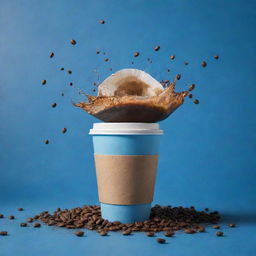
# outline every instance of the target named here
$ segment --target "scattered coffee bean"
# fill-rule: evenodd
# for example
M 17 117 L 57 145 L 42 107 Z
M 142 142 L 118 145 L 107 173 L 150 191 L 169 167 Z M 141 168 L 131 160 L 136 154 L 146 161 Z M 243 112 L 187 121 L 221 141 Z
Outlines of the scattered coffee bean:
M 4 215 L 2 214 L 0 214 L 0 218 L 4 218 Z
M 34 222 L 33 227 L 37 228 L 41 227 L 41 224 L 39 223 L 35 223 Z
M 98 233 L 102 236 L 107 236 L 108 234 L 109 233 L 105 230 L 103 230 Z
M 172 61 L 173 60 L 175 59 L 175 55 L 171 55 L 170 57 Z
M 216 55 L 215 54 L 214 59 L 218 60 L 216 59 L 219 59 L 219 57 L 220 56 Z
M 154 49 L 155 51 L 159 51 L 160 47 L 159 45 L 157 46 L 155 46 Z
M 102 19 L 98 22 L 100 22 L 100 24 L 105 24 L 105 20 Z
M 72 74 L 72 70 L 68 70 L 68 72 L 67 70 L 68 74 Z
M 27 218 L 27 222 L 31 223 L 32 221 L 33 223 L 34 219 L 30 217 L 31 218 Z M 47 142 L 46 144 L 48 144 Z
M 68 84 L 71 86 L 74 84 L 71 82 Z
M 188 234 L 193 234 L 197 232 L 195 230 L 191 228 L 188 228 L 183 231 Z
M 181 74 L 177 74 L 176 77 L 177 80 L 180 80 L 181 76 Z
M 188 95 L 189 98 L 193 98 L 193 95 L 191 94 Z
M 216 231 L 216 236 L 223 236 L 224 233 L 220 231 L 218 231 L 217 233 Z
M 198 228 L 198 232 L 205 232 L 205 227 L 203 226 L 199 226 Z
M 204 60 L 201 64 L 202 67 L 206 67 L 207 65 L 207 64 Z
M 100 51 L 98 50 L 97 49 L 96 54 L 100 54 Z
M 132 230 L 128 229 L 124 231 L 123 230 L 122 235 L 130 235 L 132 232 Z
M 76 45 L 76 40 L 73 39 L 69 42 L 73 45 Z
M 44 142 L 45 144 L 49 144 L 49 140 L 45 140 Z
M 44 85 L 46 84 L 46 80 L 42 80 L 41 84 L 42 82 L 42 85 Z
M 153 232 L 148 232 L 145 234 L 149 237 L 152 237 L 156 234 Z
M 174 234 L 174 232 L 172 231 L 167 231 L 165 234 L 166 237 L 172 237 Z
M 236 227 L 236 224 L 232 223 L 233 224 L 228 224 L 228 226 L 232 228 Z
M 51 52 L 49 56 L 51 58 L 55 57 L 54 56 L 54 52 Z
M 62 131 L 63 135 L 65 132 L 66 134 L 67 128 L 63 128 Z
M 156 239 L 158 243 L 163 244 L 167 241 L 166 240 L 162 238 L 158 238 Z
M 83 231 L 78 231 L 74 232 L 75 235 L 79 237 L 81 237 L 85 234 L 84 233 Z
M 220 229 L 220 226 L 218 225 L 213 225 L 212 228 L 216 229 Z
M 137 57 L 141 54 L 138 52 L 134 52 L 133 56 L 134 54 L 134 57 Z
M 188 62 L 184 62 L 185 65 L 188 65 L 190 63 Z
M 189 87 L 188 91 L 190 91 L 194 90 L 195 86 L 195 84 L 191 84 Z
M 23 208 L 19 208 L 16 210 L 20 211 L 24 211 L 24 209 Z
M 107 58 L 105 58 L 104 61 L 107 62 L 110 60 Z
M 57 106 L 57 103 L 54 103 L 51 105 L 53 109 L 54 108 Z
M 7 236 L 8 234 L 8 232 L 6 231 L 0 231 L 0 235 L 3 236 Z
M 12 214 L 11 216 L 7 217 L 11 220 L 15 219 L 15 218 Z
M 193 102 L 195 103 L 193 104 L 199 104 L 199 100 L 197 99 L 196 98 Z
M 20 223 L 20 226 L 23 227 L 27 227 L 28 226 L 27 223 Z
M 63 71 L 64 69 L 64 67 L 61 67 L 60 70 Z

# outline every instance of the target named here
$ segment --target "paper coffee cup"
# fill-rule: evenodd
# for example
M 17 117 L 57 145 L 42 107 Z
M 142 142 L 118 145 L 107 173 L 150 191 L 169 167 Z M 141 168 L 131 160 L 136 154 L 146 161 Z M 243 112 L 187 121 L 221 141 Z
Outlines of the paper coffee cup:
M 101 209 L 102 217 L 111 221 L 119 221 L 123 223 L 131 223 L 137 221 L 143 221 L 149 218 L 152 199 L 153 201 L 154 190 L 157 168 L 160 137 L 164 132 L 159 129 L 159 125 L 155 123 L 95 123 L 89 134 L 93 135 L 94 154 L 98 188 L 99 200 L 101 204 Z

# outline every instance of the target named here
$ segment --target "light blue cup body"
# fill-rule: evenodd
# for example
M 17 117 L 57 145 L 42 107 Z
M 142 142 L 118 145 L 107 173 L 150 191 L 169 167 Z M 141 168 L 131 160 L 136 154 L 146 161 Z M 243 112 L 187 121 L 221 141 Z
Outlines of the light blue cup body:
M 144 131 L 144 135 L 142 131 L 133 131 L 128 134 L 127 135 L 128 131 L 122 131 L 122 129 L 117 131 L 113 131 L 109 132 L 105 130 L 105 134 L 102 134 L 104 131 L 96 132 L 92 129 L 90 133 L 93 137 L 94 154 L 97 155 L 158 155 L 159 152 L 160 136 L 163 132 L 157 128 L 156 131 Z M 145 204 L 123 205 L 101 203 L 101 213 L 103 218 L 112 221 L 119 221 L 123 223 L 132 223 L 138 221 L 144 221 L 150 218 L 151 203 Z M 158 127 L 158 124 L 153 124 L 157 127 Z

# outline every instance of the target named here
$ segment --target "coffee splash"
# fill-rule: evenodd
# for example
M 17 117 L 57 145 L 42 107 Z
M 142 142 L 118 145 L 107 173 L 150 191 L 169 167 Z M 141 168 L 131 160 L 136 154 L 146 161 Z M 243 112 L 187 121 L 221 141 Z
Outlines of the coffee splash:
M 88 113 L 101 120 L 107 122 L 141 122 L 152 123 L 160 121 L 165 119 L 173 113 L 177 108 L 183 104 L 185 98 L 188 94 L 188 91 L 179 92 L 175 92 L 175 85 L 176 81 L 168 85 L 161 93 L 158 91 L 156 96 L 142 96 L 145 91 L 141 87 L 142 83 L 139 84 L 141 89 L 135 90 L 129 90 L 128 94 L 124 89 L 124 84 L 122 84 L 121 89 L 121 93 L 116 92 L 114 96 L 105 96 L 101 95 L 97 96 L 86 95 L 88 99 L 88 102 L 80 102 L 74 105 L 81 108 Z M 145 87 L 150 86 L 146 84 Z M 128 81 L 132 81 L 129 78 Z M 135 93 L 131 95 L 130 93 Z

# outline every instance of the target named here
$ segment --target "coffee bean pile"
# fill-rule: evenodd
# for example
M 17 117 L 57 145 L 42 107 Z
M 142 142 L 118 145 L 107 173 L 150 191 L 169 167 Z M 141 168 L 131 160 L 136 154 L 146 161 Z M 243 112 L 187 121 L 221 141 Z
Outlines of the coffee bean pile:
M 176 207 L 155 205 L 151 210 L 150 219 L 143 222 L 139 222 L 124 224 L 118 221 L 111 222 L 101 217 L 100 207 L 95 205 L 91 206 L 87 205 L 82 207 L 78 207 L 71 209 L 66 209 L 62 210 L 59 208 L 51 215 L 47 210 L 33 217 L 33 220 L 41 221 L 50 226 L 64 227 L 68 229 L 76 229 L 85 228 L 91 230 L 97 230 L 100 235 L 105 235 L 110 231 L 121 231 L 123 235 L 129 235 L 133 232 L 146 232 L 146 236 L 154 236 L 155 231 L 156 232 L 166 231 L 165 236 L 170 237 L 174 235 L 175 231 L 182 230 L 189 235 L 198 232 L 205 232 L 205 227 L 201 224 L 206 223 L 217 223 L 221 217 L 217 211 L 208 213 L 204 211 L 198 211 L 193 207 L 188 208 L 180 207 Z

